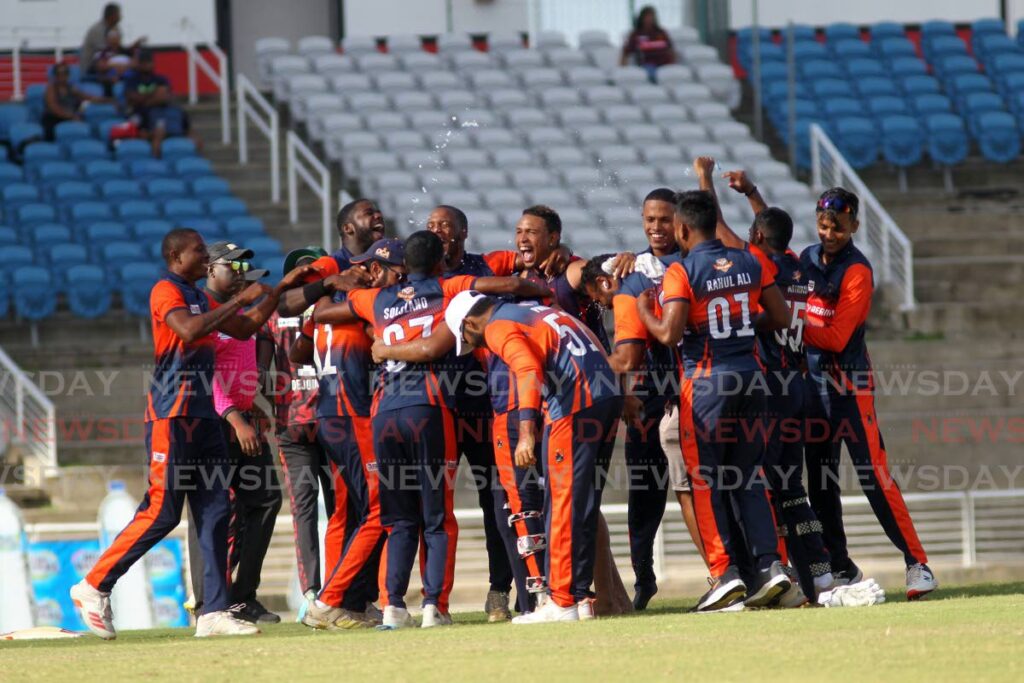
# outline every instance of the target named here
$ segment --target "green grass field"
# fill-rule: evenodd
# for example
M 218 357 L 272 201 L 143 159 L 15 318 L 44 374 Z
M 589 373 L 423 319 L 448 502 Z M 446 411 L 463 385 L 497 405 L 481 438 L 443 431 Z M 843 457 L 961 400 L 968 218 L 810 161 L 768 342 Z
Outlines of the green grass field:
M 127 632 L 109 644 L 96 639 L 0 643 L 0 681 L 38 680 L 284 680 L 329 679 L 353 681 L 528 681 L 533 680 L 640 681 L 808 680 L 847 683 L 854 681 L 1024 681 L 1024 582 L 947 587 L 925 602 L 905 603 L 899 591 L 889 591 L 899 598 L 871 608 L 777 610 L 711 615 L 686 614 L 693 600 L 655 601 L 656 608 L 640 616 L 603 619 L 586 623 L 521 626 L 485 624 L 482 613 L 457 615 L 454 628 L 392 632 L 313 632 L 295 623 L 269 627 L 258 637 L 195 640 L 187 630 Z

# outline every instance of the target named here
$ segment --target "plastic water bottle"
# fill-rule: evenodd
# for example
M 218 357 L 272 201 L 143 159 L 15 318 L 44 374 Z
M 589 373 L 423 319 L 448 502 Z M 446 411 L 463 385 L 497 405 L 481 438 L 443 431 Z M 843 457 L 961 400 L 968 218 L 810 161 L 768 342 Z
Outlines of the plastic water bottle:
M 28 543 L 20 510 L 14 502 L 8 498 L 4 489 L 0 486 L 0 633 L 34 627 L 34 600 L 28 560 Z
M 119 630 L 144 629 L 153 628 L 153 617 L 148 573 L 145 562 L 139 560 L 119 579 L 112 591 L 111 600 L 115 628 Z M 106 550 L 118 535 L 132 521 L 138 504 L 125 489 L 124 481 L 112 480 L 108 485 L 108 493 L 100 504 L 98 519 L 101 551 Z
M 327 516 L 325 503 L 322 490 L 320 490 L 318 498 L 318 523 L 317 527 L 319 539 L 320 577 L 320 585 L 323 585 L 326 568 L 325 563 L 325 535 L 327 524 Z M 298 618 L 300 621 L 306 606 L 306 599 L 302 592 L 303 588 L 299 582 L 299 575 L 296 555 L 296 568 L 290 579 L 287 601 L 289 609 L 298 613 Z

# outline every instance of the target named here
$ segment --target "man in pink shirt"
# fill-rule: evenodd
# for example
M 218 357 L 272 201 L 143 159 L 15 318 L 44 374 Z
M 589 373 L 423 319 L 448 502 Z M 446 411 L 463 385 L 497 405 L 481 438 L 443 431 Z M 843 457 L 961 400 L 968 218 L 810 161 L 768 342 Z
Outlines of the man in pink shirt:
M 279 623 L 280 617 L 266 609 L 256 597 L 264 558 L 269 547 L 276 517 L 282 505 L 281 489 L 273 456 L 265 436 L 269 423 L 265 413 L 253 403 L 260 385 L 261 372 L 257 364 L 257 336 L 242 341 L 215 332 L 216 352 L 213 386 L 214 406 L 222 421 L 224 436 L 233 465 L 230 484 L 233 504 L 229 538 L 230 566 L 237 569 L 230 590 L 231 608 L 238 618 L 257 623 Z M 217 242 L 208 246 L 209 262 L 205 289 L 211 298 L 219 302 L 229 299 L 249 281 L 256 281 L 268 272 L 249 270 L 253 251 L 228 242 Z M 202 561 L 198 552 L 194 553 L 190 527 L 190 562 L 196 608 L 202 603 L 201 587 Z

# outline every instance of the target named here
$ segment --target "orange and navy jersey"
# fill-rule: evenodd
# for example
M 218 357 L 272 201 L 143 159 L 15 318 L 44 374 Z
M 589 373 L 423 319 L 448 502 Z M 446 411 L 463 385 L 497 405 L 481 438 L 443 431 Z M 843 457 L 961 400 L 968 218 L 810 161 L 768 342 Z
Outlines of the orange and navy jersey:
M 551 289 L 556 303 L 563 310 L 584 323 L 595 335 L 604 349 L 609 351 L 610 345 L 604 325 L 603 312 L 600 305 L 572 287 L 565 273 L 563 273 L 548 280 L 548 284 Z M 570 261 L 578 261 L 579 257 L 573 257 Z
M 460 292 L 471 289 L 477 278 L 470 276 L 460 276 L 444 279 L 412 273 L 404 283 L 385 288 L 354 290 L 348 293 L 348 301 L 353 313 L 373 326 L 375 335 L 388 345 L 396 344 L 430 336 L 432 332 L 444 323 L 444 311 L 450 299 Z M 450 356 L 442 361 L 431 363 L 409 363 L 390 361 L 381 366 L 374 396 L 373 412 L 396 410 L 421 405 L 440 405 L 452 409 L 455 374 Z
M 538 418 L 544 401 L 545 421 L 553 421 L 578 412 L 608 398 L 620 396 L 619 379 L 609 365 L 608 357 L 596 336 L 579 320 L 563 311 L 543 306 L 527 306 L 510 303 L 498 303 L 484 331 L 484 340 L 488 349 L 502 360 L 511 370 L 510 388 L 522 419 Z
M 801 271 L 807 280 L 806 318 L 803 333 L 809 374 L 815 379 L 822 380 L 827 373 L 843 387 L 852 382 L 858 388 L 866 389 L 871 387 L 871 365 L 866 345 L 865 332 L 873 291 L 873 272 L 869 261 L 851 242 L 829 262 L 824 265 L 821 260 L 821 244 L 813 245 L 804 250 L 800 258 Z
M 170 273 L 153 287 L 150 296 L 150 307 L 155 361 L 145 416 L 146 422 L 175 417 L 218 418 L 214 405 L 212 392 L 215 361 L 215 336 L 211 334 L 190 343 L 183 341 L 166 322 L 167 315 L 178 310 L 186 310 L 192 315 L 200 315 L 216 308 L 218 304 L 205 293 L 176 274 Z
M 806 307 L 808 291 L 807 279 L 802 271 L 798 256 L 793 252 L 788 250 L 782 254 L 767 254 L 756 246 L 748 244 L 748 249 L 762 260 L 762 264 L 769 263 L 774 272 L 774 280 L 791 311 L 791 323 L 789 328 L 758 333 L 758 355 L 767 370 L 800 369 L 804 357 L 803 342 L 804 312 Z
M 760 310 L 760 297 L 762 290 L 774 284 L 773 275 L 755 255 L 746 250 L 727 248 L 717 239 L 700 243 L 679 263 L 670 266 L 663 277 L 662 305 L 675 301 L 687 301 L 689 305 L 687 321 L 681 345 L 684 376 L 688 378 L 730 372 L 754 371 L 762 369 L 755 355 L 755 332 L 752 319 Z
M 333 417 L 370 417 L 372 401 L 372 373 L 374 366 L 371 353 L 372 339 L 367 335 L 364 321 L 341 324 L 317 324 L 312 326 L 311 335 L 314 345 L 314 362 L 319 383 L 319 396 L 316 415 L 318 419 Z M 335 301 L 345 300 L 343 294 L 336 294 Z
M 264 327 L 274 346 L 274 399 L 276 428 L 280 433 L 290 425 L 309 424 L 316 421 L 317 388 L 317 378 L 314 366 L 307 364 L 294 366 L 288 357 L 294 343 L 302 336 L 312 337 L 311 308 L 300 316 L 282 317 L 275 312 Z
M 677 357 L 673 350 L 657 342 L 646 329 L 637 311 L 637 298 L 644 292 L 650 290 L 659 291 L 659 285 L 640 272 L 634 272 L 623 279 L 613 299 L 614 333 L 614 345 L 635 344 L 643 345 L 645 349 L 644 364 L 639 380 L 631 390 L 643 401 L 648 413 L 663 409 L 667 399 L 675 393 L 673 379 L 678 371 Z M 679 262 L 680 258 L 675 253 L 674 258 L 666 257 L 662 259 L 668 265 Z M 660 306 L 656 302 L 654 314 L 661 317 Z
M 466 275 L 477 277 L 497 276 L 502 277 L 509 276 L 515 273 L 515 268 L 517 257 L 517 253 L 513 251 L 495 251 L 487 254 L 476 254 L 466 253 L 457 267 L 447 271 L 443 274 L 444 278 Z

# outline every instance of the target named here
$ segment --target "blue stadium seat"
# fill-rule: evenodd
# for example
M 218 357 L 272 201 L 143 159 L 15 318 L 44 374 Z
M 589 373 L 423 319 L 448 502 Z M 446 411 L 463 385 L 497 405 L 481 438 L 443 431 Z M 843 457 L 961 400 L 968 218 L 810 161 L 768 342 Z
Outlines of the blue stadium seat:
M 925 135 L 918 121 L 910 116 L 888 116 L 881 119 L 880 125 L 882 134 L 882 153 L 885 160 L 898 167 L 908 167 L 919 163 L 923 155 L 925 140 Z
M 0 318 L 4 318 L 8 315 L 10 307 L 10 294 L 8 284 L 5 279 L 0 279 Z
M 95 183 L 101 183 L 107 180 L 121 178 L 125 178 L 126 174 L 123 165 L 118 162 L 107 160 L 97 160 L 84 163 L 82 167 L 86 178 Z
M 23 230 L 31 228 L 42 223 L 51 223 L 57 221 L 57 215 L 55 209 L 48 204 L 36 203 L 22 205 L 16 211 L 16 222 Z
M 95 97 L 103 97 L 105 94 L 103 86 L 101 84 L 90 81 L 80 82 L 78 87 L 85 94 Z M 114 84 L 115 90 L 119 84 L 123 87 L 123 81 L 119 81 Z
M 130 223 L 143 220 L 158 219 L 162 216 L 161 212 L 156 202 L 145 199 L 136 199 L 134 200 L 124 201 L 117 206 L 117 213 L 121 220 Z
M 70 309 L 76 316 L 89 319 L 97 318 L 107 313 L 110 309 L 112 295 L 107 276 L 102 267 L 85 264 L 71 267 L 67 273 L 67 281 L 74 284 L 65 288 Z
M 39 141 L 43 140 L 44 135 L 42 127 L 38 123 L 20 122 L 12 123 L 8 126 L 8 138 L 11 148 L 17 152 L 22 146 L 32 141 Z
M 39 249 L 37 250 L 44 261 L 49 260 L 46 255 L 49 251 L 50 247 L 55 244 L 72 241 L 72 233 L 70 229 L 64 225 L 53 223 L 37 225 L 31 232 L 31 237 Z
M 20 166 L 7 163 L 0 163 L 0 187 L 4 187 L 9 184 L 20 182 L 24 179 L 23 171 Z
M 881 57 L 889 61 L 899 58 L 912 58 L 917 59 L 917 52 L 912 42 L 901 35 L 900 37 L 887 38 L 874 41 L 876 53 Z
M 29 177 L 38 177 L 38 171 L 40 166 L 47 162 L 56 161 L 62 161 L 64 158 L 63 152 L 59 146 L 55 143 L 41 142 L 34 142 L 25 147 L 22 156 L 23 160 L 23 164 Z
M 132 161 L 140 159 L 150 159 L 152 156 L 152 149 L 150 144 L 144 140 L 132 139 L 119 141 L 115 148 L 115 158 L 120 161 Z
M 15 124 L 24 123 L 29 120 L 29 113 L 28 109 L 25 105 L 16 103 L 0 104 L 0 142 L 10 140 L 10 127 Z
M 10 161 L 9 152 L 7 147 L 0 145 L 0 163 L 6 163 Z
M 858 116 L 863 112 L 864 108 L 860 100 L 849 97 L 838 97 L 825 100 L 822 108 L 825 114 L 830 120 L 834 121 L 838 119 L 853 116 Z
M 776 44 L 772 42 L 762 42 L 759 47 L 761 55 L 762 71 L 765 64 L 772 63 L 784 63 L 786 60 L 786 49 L 781 45 Z M 753 46 L 750 44 L 740 44 L 737 53 L 741 64 L 746 70 L 750 70 L 753 65 Z
M 150 291 L 161 275 L 161 267 L 155 263 L 147 262 L 126 263 L 121 267 L 120 274 L 122 304 L 126 311 L 135 316 L 146 317 L 150 316 L 149 301 Z
M 904 116 L 910 114 L 906 101 L 902 97 L 883 96 L 869 98 L 867 102 L 867 109 L 875 119 L 885 118 L 891 116 Z
M 849 23 L 836 22 L 825 27 L 825 37 L 829 43 L 847 40 L 860 40 L 860 31 L 858 27 Z
M 987 64 L 991 64 L 994 57 L 1005 54 L 1020 54 L 1020 47 L 1010 37 L 1004 34 L 975 34 L 972 41 L 975 54 Z
M 68 69 L 69 82 L 74 84 L 80 87 L 81 77 L 82 77 L 81 68 L 78 64 L 65 64 Z M 53 77 L 53 71 L 56 65 L 57 64 L 50 64 L 46 70 L 46 77 L 49 82 Z
M 924 39 L 930 39 L 939 36 L 957 36 L 955 28 L 951 22 L 940 20 L 933 20 L 922 23 L 921 28 L 921 34 Z
M 161 158 L 170 163 L 178 159 L 197 156 L 197 152 L 195 144 L 191 139 L 183 137 L 177 137 L 164 140 L 160 149 Z
M 1001 75 L 1005 73 L 1018 72 L 1024 72 L 1024 54 L 1018 52 L 1016 53 L 1006 53 L 994 55 L 991 61 L 991 69 L 994 75 Z
M 146 243 L 159 242 L 174 226 L 171 222 L 160 219 L 155 220 L 143 220 L 135 223 L 133 231 L 136 238 L 140 241 Z
M 810 61 L 797 62 L 798 68 L 803 78 L 808 80 L 821 79 L 840 79 L 845 78 L 845 74 L 841 67 L 833 61 L 821 60 L 808 60 Z
M 115 105 L 102 103 L 92 103 L 84 109 L 83 118 L 88 123 L 93 124 L 110 119 L 116 119 L 121 118 Z
M 934 114 L 925 118 L 925 124 L 928 136 L 928 150 L 931 157 L 937 164 L 952 166 L 958 164 L 966 158 L 969 152 L 969 140 L 961 118 L 953 114 Z
M 908 96 L 923 94 L 938 94 L 942 92 L 942 88 L 937 79 L 931 76 L 923 75 L 914 75 L 906 77 L 900 78 L 899 82 L 904 93 Z
M 117 179 L 113 180 L 104 181 L 101 186 L 101 193 L 104 198 L 108 200 L 126 200 L 137 199 L 143 195 L 142 185 L 139 181 L 128 179 Z
M 978 63 L 972 58 L 968 56 L 947 56 L 939 59 L 935 66 L 936 73 L 942 77 L 947 79 L 962 74 L 978 74 Z
M 763 93 L 764 101 L 778 104 L 787 101 L 789 94 L 789 83 L 786 80 L 767 83 Z M 808 86 L 804 83 L 800 81 L 795 82 L 796 97 L 799 99 L 813 99 L 813 94 Z
M 132 177 L 138 180 L 145 180 L 162 177 L 169 177 L 172 175 L 171 170 L 168 164 L 161 160 L 150 158 L 133 160 L 129 164 L 129 172 Z
M 35 121 L 39 121 L 42 117 L 45 106 L 44 100 L 45 96 L 46 85 L 41 83 L 37 83 L 28 86 L 25 90 L 24 99 L 24 103 L 29 113 L 28 120 Z
M 284 259 L 282 255 L 274 255 L 261 257 L 258 254 L 254 264 L 258 268 L 263 268 L 269 271 L 268 276 L 262 281 L 273 287 L 283 276 Z
M 0 247 L 0 275 L 4 281 L 10 281 L 10 277 L 15 269 L 31 264 L 33 260 L 33 254 L 31 249 L 23 244 L 7 246 Z
M 846 80 L 832 79 L 822 79 L 812 82 L 811 87 L 814 95 L 819 101 L 834 97 L 849 97 L 853 92 L 851 85 Z
M 870 119 L 859 117 L 849 117 L 835 121 L 835 130 L 838 138 L 837 143 L 850 165 L 858 169 L 871 165 L 877 160 L 879 152 L 879 134 L 874 124 Z
M 14 271 L 12 278 L 12 290 L 16 314 L 20 317 L 32 321 L 42 320 L 52 315 L 56 308 L 57 299 L 50 273 L 47 269 L 35 266 L 24 266 Z
M 173 223 L 182 224 L 193 219 L 203 219 L 207 217 L 206 211 L 201 202 L 193 199 L 172 199 L 164 202 L 164 216 Z
M 1007 163 L 1019 157 L 1021 146 L 1020 136 L 1015 119 L 1007 112 L 988 112 L 978 115 L 976 126 L 976 134 L 981 153 L 987 160 L 999 163 Z
M 968 55 L 967 46 L 958 36 L 939 35 L 925 40 L 922 43 L 923 50 L 929 61 L 933 61 L 951 56 L 964 56 Z
M 180 198 L 188 198 L 190 194 L 185 182 L 177 178 L 153 178 L 145 182 L 146 190 L 147 195 L 156 200 L 164 200 Z
M 66 181 L 55 186 L 53 190 L 53 196 L 63 216 L 68 218 L 71 205 L 85 201 L 96 200 L 99 198 L 93 185 L 90 183 L 79 181 Z
M 111 141 L 111 130 L 115 127 L 119 126 L 125 123 L 127 119 L 115 118 L 106 119 L 97 123 L 93 126 L 95 133 L 95 137 L 99 140 L 107 143 Z
M 749 44 L 753 42 L 753 35 L 754 31 L 753 27 L 745 27 L 737 30 L 737 39 L 740 44 Z M 768 42 L 772 40 L 772 29 L 767 27 L 761 26 L 758 31 L 759 37 L 761 42 Z
M 0 248 L 8 246 L 16 245 L 20 243 L 20 237 L 15 229 L 7 226 L 0 225 Z
M 889 78 L 889 71 L 881 61 L 872 58 L 862 59 L 858 58 L 850 60 L 846 64 L 846 69 L 851 79 L 855 79 L 871 77 L 878 77 Z
M 37 186 L 33 184 L 23 183 L 13 183 L 4 187 L 0 192 L 3 202 L 4 210 L 9 213 L 14 211 L 21 206 L 32 203 L 37 203 L 41 201 L 41 194 Z
M 768 62 L 761 65 L 761 79 L 764 87 L 775 82 L 786 82 L 788 78 L 788 67 L 784 64 L 776 62 Z
M 914 76 L 926 76 L 928 72 L 926 64 L 920 58 L 908 56 L 893 58 L 890 63 L 889 70 L 893 77 L 898 78 L 904 78 Z
M 56 286 L 61 287 L 66 284 L 66 275 L 69 269 L 75 266 L 84 264 L 89 261 L 89 255 L 86 247 L 80 244 L 68 242 L 52 245 L 49 251 L 50 270 L 54 277 Z
M 173 164 L 174 171 L 177 176 L 187 179 L 194 179 L 199 177 L 216 175 L 211 164 L 207 159 L 198 157 L 188 157 L 176 160 Z
M 106 243 L 129 240 L 131 237 L 128 227 L 123 223 L 114 221 L 97 221 L 88 225 L 83 229 L 89 246 L 98 252 L 99 246 Z
M 99 251 L 105 269 L 109 278 L 116 283 L 119 283 L 121 269 L 124 264 L 134 262 L 147 261 L 147 255 L 143 246 L 133 241 L 117 241 L 102 245 Z
M 79 170 L 74 163 L 63 161 L 48 161 L 39 165 L 36 171 L 36 177 L 39 183 L 47 190 L 51 189 L 60 183 L 71 180 L 78 180 L 81 175 Z
M 228 237 L 243 243 L 253 238 L 263 236 L 265 233 L 264 225 L 260 219 L 250 216 L 234 216 L 224 221 L 225 231 Z
M 77 121 L 64 121 L 56 125 L 54 129 L 54 137 L 56 142 L 61 143 L 66 148 L 68 143 L 74 140 L 89 139 L 93 136 L 91 129 L 87 124 Z
M 75 140 L 70 143 L 67 149 L 67 156 L 69 160 L 79 163 L 110 158 L 110 153 L 107 147 L 103 142 L 93 139 Z
M 817 42 L 817 30 L 812 26 L 805 24 L 795 24 L 791 26 L 794 39 L 797 43 L 812 42 Z M 785 40 L 788 34 L 790 27 L 786 26 L 783 30 L 783 39 Z
M 944 95 L 932 94 L 916 95 L 910 100 L 915 111 L 920 117 L 925 118 L 933 114 L 946 113 L 953 113 L 953 108 L 952 103 L 949 98 Z
M 1016 34 L 1018 43 L 1024 48 L 1024 18 L 1018 20 L 1016 25 L 1017 29 Z
M 972 34 L 976 36 L 983 35 L 991 35 L 993 34 L 1006 36 L 1006 27 L 1003 21 L 997 18 L 985 18 L 974 21 L 972 25 Z
M 861 96 L 868 97 L 888 96 L 897 97 L 901 95 L 895 81 L 889 78 L 871 77 L 868 77 L 854 81 Z
M 76 231 L 79 232 L 87 226 L 96 222 L 113 220 L 114 216 L 110 206 L 107 203 L 99 201 L 87 201 L 85 202 L 78 202 L 70 205 L 68 216 Z
M 207 216 L 197 217 L 187 218 L 179 222 L 180 226 L 191 228 L 199 232 L 206 243 L 208 243 L 222 239 L 224 235 L 220 225 L 217 220 Z
M 858 39 L 840 40 L 832 45 L 833 51 L 838 58 L 845 60 L 856 58 L 868 58 L 873 56 L 872 50 L 868 43 Z
M 968 121 L 970 130 L 977 136 L 976 128 L 972 125 L 972 121 L 982 114 L 990 112 L 1004 111 L 1004 104 L 1002 98 L 993 93 L 973 93 L 963 98 L 963 108 L 964 114 Z
M 223 178 L 210 176 L 199 178 L 191 182 L 192 192 L 197 198 L 211 199 L 215 197 L 230 196 L 231 192 L 229 184 Z
M 949 89 L 956 97 L 961 99 L 971 94 L 993 92 L 993 87 L 991 82 L 986 76 L 976 73 L 968 73 L 955 76 L 947 81 L 947 85 Z
M 150 244 L 149 250 L 152 261 L 157 262 L 163 263 L 162 248 L 162 241 Z
M 798 64 L 805 61 L 812 60 L 828 60 L 831 56 L 825 45 L 813 40 L 811 41 L 798 41 L 793 45 L 794 56 Z
M 283 253 L 281 243 L 276 239 L 269 237 L 255 237 L 248 240 L 243 246 L 252 250 L 255 254 L 257 259 L 262 259 L 272 257 L 280 257 Z M 280 263 L 278 266 L 278 272 L 280 272 Z
M 248 211 L 246 205 L 243 201 L 233 197 L 218 197 L 209 201 L 209 212 L 219 219 L 222 219 L 233 216 L 240 216 L 247 215 Z

